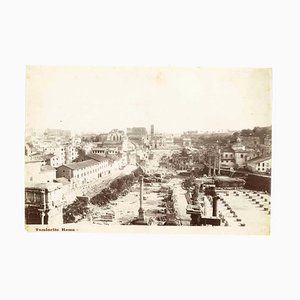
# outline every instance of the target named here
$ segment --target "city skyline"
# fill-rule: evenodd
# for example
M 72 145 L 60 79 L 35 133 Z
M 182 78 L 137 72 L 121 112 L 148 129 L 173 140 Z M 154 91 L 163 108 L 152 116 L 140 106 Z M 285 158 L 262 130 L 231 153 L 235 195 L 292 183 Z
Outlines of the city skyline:
M 98 129 L 87 131 L 75 131 L 71 129 L 58 128 L 54 128 L 46 127 L 48 128 L 43 128 L 37 130 L 33 128 L 28 128 L 27 132 L 26 132 L 29 137 L 31 132 L 32 133 L 44 134 L 47 130 L 63 130 L 70 131 L 72 136 L 73 135 L 82 135 L 91 134 L 95 135 L 102 134 L 107 134 L 115 129 L 124 131 L 125 135 L 129 127 L 123 128 L 113 128 L 106 130 L 108 131 L 100 130 L 96 130 Z M 155 129 L 155 134 L 164 134 L 168 135 L 181 136 L 182 134 L 194 132 L 198 134 L 231 134 L 235 132 L 238 132 L 242 130 L 252 130 L 256 127 L 272 127 L 271 125 L 269 126 L 256 126 L 252 128 L 230 129 L 216 130 L 208 131 L 210 130 L 203 131 L 205 130 L 194 130 L 192 129 L 180 132 L 164 132 L 154 127 Z M 150 135 L 151 134 L 151 130 L 144 126 L 133 126 L 133 128 L 144 128 L 147 130 L 147 134 Z
M 271 80 L 272 75 L 270 69 L 225 69 L 203 68 L 113 68 L 91 67 L 35 67 L 27 67 L 26 114 L 26 129 L 31 128 L 39 130 L 50 128 L 56 128 L 72 130 L 76 133 L 91 132 L 107 132 L 114 128 L 125 130 L 129 127 L 144 127 L 149 131 L 152 123 L 160 132 L 169 133 L 180 133 L 190 130 L 197 130 L 198 132 L 236 130 L 271 125 Z

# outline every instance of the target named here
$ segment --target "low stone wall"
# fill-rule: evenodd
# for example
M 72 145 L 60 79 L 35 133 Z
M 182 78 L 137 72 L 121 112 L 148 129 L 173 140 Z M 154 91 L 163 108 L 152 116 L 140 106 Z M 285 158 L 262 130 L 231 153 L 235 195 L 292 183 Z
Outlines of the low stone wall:
M 258 174 L 248 174 L 246 181 L 245 188 L 252 190 L 262 191 L 266 191 L 269 193 L 271 193 L 271 177 L 266 176 L 262 176 Z
M 236 178 L 220 179 L 219 178 L 215 180 L 215 183 L 216 187 L 223 188 L 233 188 L 237 187 L 241 188 L 244 187 L 246 181 L 240 178 Z

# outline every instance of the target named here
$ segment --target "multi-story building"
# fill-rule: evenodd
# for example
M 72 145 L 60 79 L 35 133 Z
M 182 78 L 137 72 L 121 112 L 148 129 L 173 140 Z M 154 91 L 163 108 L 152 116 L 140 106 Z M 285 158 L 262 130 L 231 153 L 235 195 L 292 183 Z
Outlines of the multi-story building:
M 108 164 L 108 160 L 102 161 L 97 161 L 93 159 L 83 161 L 79 162 L 75 162 L 65 165 L 63 165 L 57 168 L 56 175 L 57 178 L 63 177 L 67 178 L 70 182 L 72 188 L 76 188 L 81 186 L 85 184 L 98 179 L 110 173 L 111 171 Z
M 47 154 L 51 154 L 55 155 L 58 159 L 58 166 L 69 163 L 76 159 L 78 155 L 78 151 L 77 150 L 74 146 L 70 145 L 65 145 L 63 146 L 55 146 L 47 147 L 44 149 L 44 153 Z
M 57 158 L 58 156 L 59 164 L 60 165 L 62 165 L 66 163 L 66 157 L 65 150 L 63 146 L 53 146 L 55 147 L 50 146 L 52 147 L 47 147 L 44 149 L 44 153 L 47 154 L 54 154 Z
M 25 164 L 25 185 L 28 186 L 38 183 L 48 183 L 53 182 L 54 179 L 55 181 L 56 175 L 56 169 L 49 165 L 45 165 L 45 161 L 41 160 L 37 160 L 33 161 L 26 161 Z
M 112 160 L 109 158 L 101 156 L 102 155 L 94 154 L 91 153 L 86 155 L 86 159 L 91 159 L 97 161 L 100 166 L 100 177 L 106 176 L 107 175 L 111 173 L 113 168 L 112 167 Z
M 61 165 L 60 163 L 60 159 L 56 156 L 53 154 L 36 154 L 31 156 L 30 157 L 31 161 L 35 161 L 36 160 L 40 161 L 44 161 L 46 165 L 49 165 L 55 168 Z
M 174 136 L 169 134 L 167 135 L 165 135 L 165 145 L 166 147 L 171 146 L 175 145 L 174 144 Z
M 232 146 L 228 146 L 222 149 L 221 154 L 221 165 L 225 166 L 226 167 L 241 168 L 245 168 L 247 165 L 247 160 L 257 156 L 256 151 L 253 149 L 246 149 L 245 145 L 242 144 L 240 138 L 237 138 L 237 141 Z
M 67 164 L 75 160 L 78 156 L 78 152 L 76 148 L 71 145 L 67 145 L 69 146 L 65 146 L 65 163 Z
M 233 167 L 235 164 L 235 154 L 232 148 L 228 147 L 222 149 L 221 158 L 221 165 L 228 167 Z
M 127 136 L 129 140 L 139 145 L 143 145 L 147 138 L 147 131 L 145 127 L 134 127 L 132 128 L 127 128 Z
M 247 167 L 250 171 L 255 172 L 266 173 L 270 174 L 272 166 L 271 165 L 271 157 L 269 156 L 265 157 L 258 157 L 247 161 Z
M 113 130 L 107 134 L 106 139 L 99 143 L 97 143 L 97 147 L 93 148 L 92 151 L 93 154 L 98 154 L 107 157 L 113 157 L 120 158 L 123 166 L 127 165 L 128 161 L 127 160 L 127 152 L 129 149 L 128 139 L 124 132 L 124 131 L 119 130 L 115 129 Z

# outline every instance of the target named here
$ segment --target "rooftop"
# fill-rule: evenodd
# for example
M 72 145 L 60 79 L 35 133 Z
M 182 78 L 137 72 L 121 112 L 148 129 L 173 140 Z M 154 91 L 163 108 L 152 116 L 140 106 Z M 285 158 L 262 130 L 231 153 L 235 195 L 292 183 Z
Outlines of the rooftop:
M 107 161 L 109 160 L 105 157 L 98 154 L 95 154 L 91 153 L 86 155 L 87 157 L 93 159 L 91 160 L 95 160 L 99 162 Z
M 271 159 L 271 156 L 266 156 L 264 157 L 258 157 L 248 160 L 248 164 L 249 162 L 252 163 L 258 163 Z
M 46 190 L 50 191 L 50 192 L 54 190 L 59 189 L 63 186 L 62 185 L 61 183 L 50 182 L 50 183 L 34 183 L 25 187 L 25 190 L 30 189 Z
M 97 162 L 93 159 L 89 159 L 91 160 L 88 160 L 80 162 L 75 162 L 67 164 L 68 165 L 62 165 L 73 170 L 80 169 L 81 169 L 92 166 L 97 164 Z
M 234 150 L 232 148 L 228 147 L 225 148 L 224 149 L 223 147 L 222 152 L 227 152 L 234 153 Z
M 41 160 L 46 160 L 50 159 L 56 155 L 52 154 L 43 154 L 45 155 L 39 154 L 34 154 L 36 155 L 32 155 L 31 158 L 34 160 L 39 160 L 43 159 Z
M 67 178 L 63 177 L 58 177 L 60 178 L 56 178 L 55 181 L 55 182 L 60 183 L 63 185 L 65 185 L 70 184 L 69 180 Z
M 42 172 L 51 171 L 55 171 L 57 170 L 53 167 L 49 165 L 43 165 L 45 166 L 41 166 L 41 170 Z

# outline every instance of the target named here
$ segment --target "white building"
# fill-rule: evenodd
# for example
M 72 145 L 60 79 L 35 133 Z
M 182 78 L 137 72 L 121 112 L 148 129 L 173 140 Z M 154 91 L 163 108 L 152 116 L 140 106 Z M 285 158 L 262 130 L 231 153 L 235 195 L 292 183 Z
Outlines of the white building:
M 65 165 L 63 165 L 57 168 L 56 177 L 58 178 L 63 177 L 67 178 L 70 182 L 72 188 L 76 188 L 101 178 L 102 177 L 108 175 L 111 171 L 109 163 L 109 160 L 105 159 L 102 161 L 97 161 L 93 159 L 88 159 L 90 160 L 86 160 L 79 162 L 75 162 Z
M 36 161 L 34 160 L 40 161 L 44 161 L 46 165 L 49 165 L 55 168 L 61 165 L 61 161 L 59 157 L 58 157 L 53 154 L 36 154 L 31 156 L 30 157 L 31 161 Z
M 31 186 L 35 184 L 46 183 L 51 183 L 56 177 L 56 169 L 50 166 L 51 165 L 46 165 L 44 161 L 39 161 L 35 160 L 37 161 L 29 161 L 25 162 L 25 185 L 27 186 Z
M 237 138 L 237 142 L 230 147 L 227 147 L 222 149 L 221 158 L 221 165 L 228 167 L 243 168 L 247 167 L 247 161 L 251 158 L 256 157 L 256 153 L 254 149 L 246 149 L 245 145 L 242 144 L 240 138 Z
M 65 145 L 67 146 L 54 146 L 45 148 L 44 153 L 47 154 L 52 154 L 58 157 L 58 166 L 69 163 L 76 159 L 78 156 L 78 152 L 76 148 L 74 146 L 70 145 Z
M 59 164 L 60 165 L 62 165 L 66 163 L 66 155 L 65 150 L 63 146 L 56 146 L 54 147 L 49 147 L 45 148 L 44 153 L 47 154 L 54 154 L 57 158 L 58 156 Z
M 132 148 L 132 143 L 128 143 L 128 139 L 124 132 L 120 130 L 115 129 L 110 132 L 107 135 L 104 141 L 97 143 L 97 147 L 93 148 L 92 151 L 93 154 L 97 154 L 102 156 L 107 157 L 114 159 L 120 160 L 122 168 L 128 164 L 127 151 Z
M 267 157 L 258 157 L 247 161 L 247 167 L 250 171 L 254 172 L 267 173 L 271 173 L 271 167 L 272 169 L 271 161 L 271 157 L 269 156 Z
M 78 156 L 78 152 L 76 148 L 73 146 L 69 145 L 64 148 L 65 150 L 65 163 L 67 163 L 67 164 L 75 160 Z

